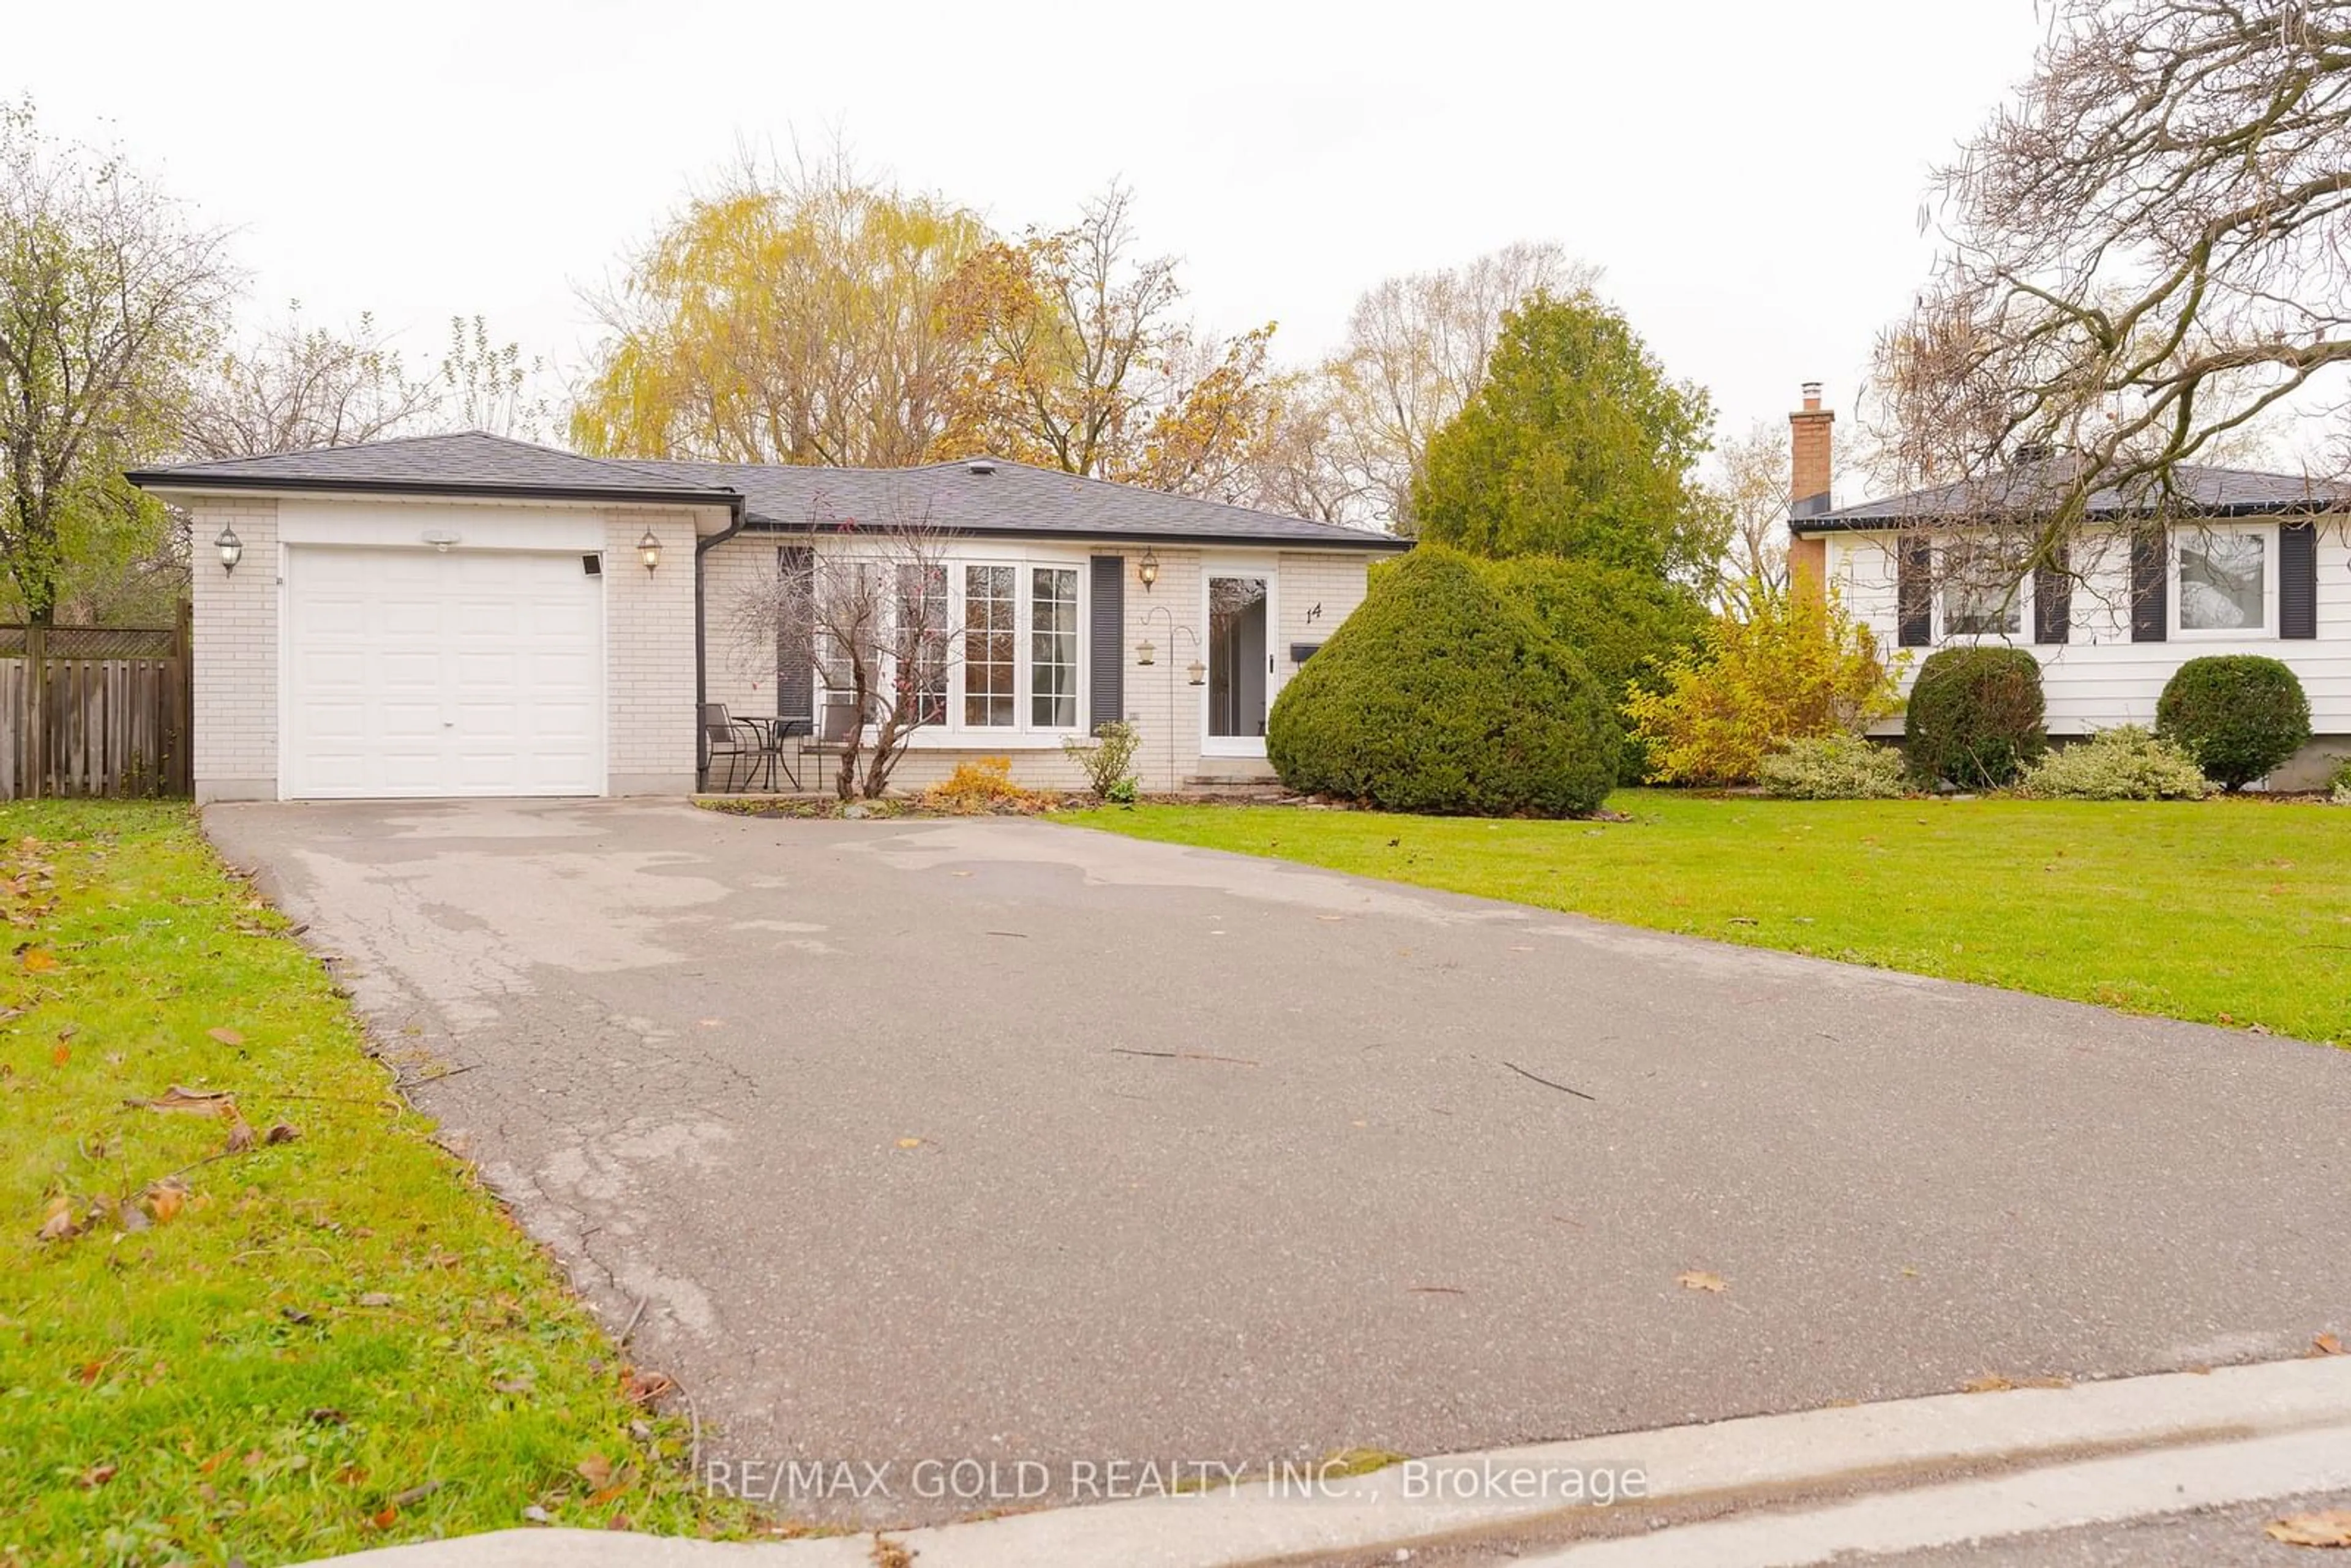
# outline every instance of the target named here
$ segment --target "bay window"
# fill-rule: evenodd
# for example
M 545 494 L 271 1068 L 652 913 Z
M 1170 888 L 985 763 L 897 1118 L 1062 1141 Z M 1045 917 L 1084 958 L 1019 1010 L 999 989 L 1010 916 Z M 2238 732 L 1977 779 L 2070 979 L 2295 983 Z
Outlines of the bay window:
M 1078 632 L 1078 571 L 1073 568 L 1032 568 L 1030 605 L 1032 728 L 1068 729 L 1077 727 Z
M 781 687 L 811 687 L 820 737 L 837 741 L 856 727 L 873 725 L 894 706 L 914 722 L 913 745 L 1042 747 L 1081 728 L 1086 658 L 1081 563 L 1046 559 L 881 560 L 826 551 L 802 562 L 799 592 L 784 591 L 776 628 L 779 712 L 790 713 L 794 699 Z M 860 663 L 872 686 L 868 713 L 857 714 L 854 696 Z
M 967 727 L 1009 727 L 1015 724 L 1017 636 L 1016 569 L 1008 565 L 966 565 L 964 571 L 963 725 Z

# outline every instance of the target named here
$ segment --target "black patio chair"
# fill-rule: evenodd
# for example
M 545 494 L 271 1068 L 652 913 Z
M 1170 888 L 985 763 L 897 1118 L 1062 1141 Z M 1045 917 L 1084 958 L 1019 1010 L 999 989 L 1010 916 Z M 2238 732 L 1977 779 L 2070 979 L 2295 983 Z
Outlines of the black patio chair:
M 725 703 L 700 704 L 700 725 L 705 756 L 704 782 L 707 785 L 722 757 L 726 760 L 725 781 L 718 792 L 736 791 L 736 769 L 738 759 L 751 758 L 745 782 L 757 776 L 766 749 L 759 727 L 750 722 L 732 718 Z

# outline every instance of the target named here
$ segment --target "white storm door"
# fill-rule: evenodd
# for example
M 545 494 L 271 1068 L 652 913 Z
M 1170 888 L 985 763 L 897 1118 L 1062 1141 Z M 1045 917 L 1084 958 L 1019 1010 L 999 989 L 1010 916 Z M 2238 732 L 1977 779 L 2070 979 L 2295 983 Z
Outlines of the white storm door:
M 575 554 L 297 546 L 288 554 L 282 794 L 289 798 L 336 798 L 594 795 L 604 791 L 601 587 Z

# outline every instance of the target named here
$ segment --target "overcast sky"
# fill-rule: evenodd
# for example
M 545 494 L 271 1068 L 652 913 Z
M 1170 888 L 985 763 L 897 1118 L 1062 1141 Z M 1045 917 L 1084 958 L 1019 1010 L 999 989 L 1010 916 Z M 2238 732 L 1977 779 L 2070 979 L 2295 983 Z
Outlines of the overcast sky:
M 1334 344 L 1356 294 L 1385 275 L 1452 264 L 1514 238 L 1550 239 L 1605 269 L 1605 287 L 1673 371 L 1711 389 L 1727 434 L 1783 414 L 1808 377 L 1847 409 L 1875 330 L 1904 308 L 1932 255 L 1918 225 L 1929 172 L 2028 70 L 2040 31 L 2032 0 L 1687 0 L 1684 5 L 1281 4 L 1155 5 L 733 3 L 191 4 L 40 5 L 14 18 L 0 88 L 32 94 L 51 132 L 119 142 L 212 221 L 235 225 L 256 308 L 299 298 L 312 318 L 338 321 L 371 308 L 421 361 L 438 354 L 451 313 L 486 313 L 496 335 L 573 366 L 591 336 L 579 296 L 739 143 L 846 139 L 863 164 L 969 204 L 1003 229 L 1060 222 L 1113 176 L 1134 187 L 1145 245 L 1177 256 L 1200 319 L 1229 330 L 1276 319 L 1284 354 L 1303 361 Z

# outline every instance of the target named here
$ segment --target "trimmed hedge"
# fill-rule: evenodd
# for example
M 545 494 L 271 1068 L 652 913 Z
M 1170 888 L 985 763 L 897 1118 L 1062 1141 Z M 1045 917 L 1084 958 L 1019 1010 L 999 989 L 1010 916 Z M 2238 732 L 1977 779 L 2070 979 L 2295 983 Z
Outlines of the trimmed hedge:
M 1588 560 L 1551 556 L 1522 556 L 1484 562 L 1483 568 L 1504 594 L 1525 604 L 1558 641 L 1577 655 L 1594 676 L 1614 709 L 1622 707 L 1628 685 L 1654 692 L 1667 690 L 1663 669 L 1702 643 L 1709 618 L 1705 605 L 1688 590 L 1654 575 Z M 1649 769 L 1647 743 L 1627 732 L 1617 771 L 1619 784 L 1638 784 Z
M 2091 737 L 2056 748 L 2023 774 L 2019 786 L 2021 793 L 2037 798 L 2108 800 L 2201 800 L 2214 789 L 2184 749 L 2140 727 L 2126 725 L 2096 732 Z
M 1996 788 L 2009 784 L 2046 753 L 2045 708 L 2039 662 L 2031 652 L 2019 648 L 1987 646 L 1945 649 L 1926 659 L 1910 694 L 1906 715 L 1905 752 L 1913 776 L 1928 786 L 1942 780 L 1962 789 Z
M 1758 777 L 1764 794 L 1774 798 L 1813 800 L 1896 799 L 1908 793 L 1903 758 L 1891 747 L 1877 746 L 1865 738 L 1840 731 L 1792 740 L 1761 761 Z
M 1503 594 L 1471 559 L 1453 549 L 1424 545 L 1375 574 L 1365 600 L 1281 690 L 1269 716 L 1268 757 L 1286 785 L 1396 810 L 1439 814 L 1583 814 L 1597 809 L 1614 784 L 1623 738 L 1610 699 L 1581 660 L 1552 636 L 1530 610 Z
M 2277 659 L 2255 655 L 2216 655 L 2193 658 L 2181 664 L 2164 687 L 2157 707 L 2158 732 L 2185 747 L 2210 779 L 2231 792 L 2268 774 L 2311 740 L 2310 706 L 2297 676 Z

